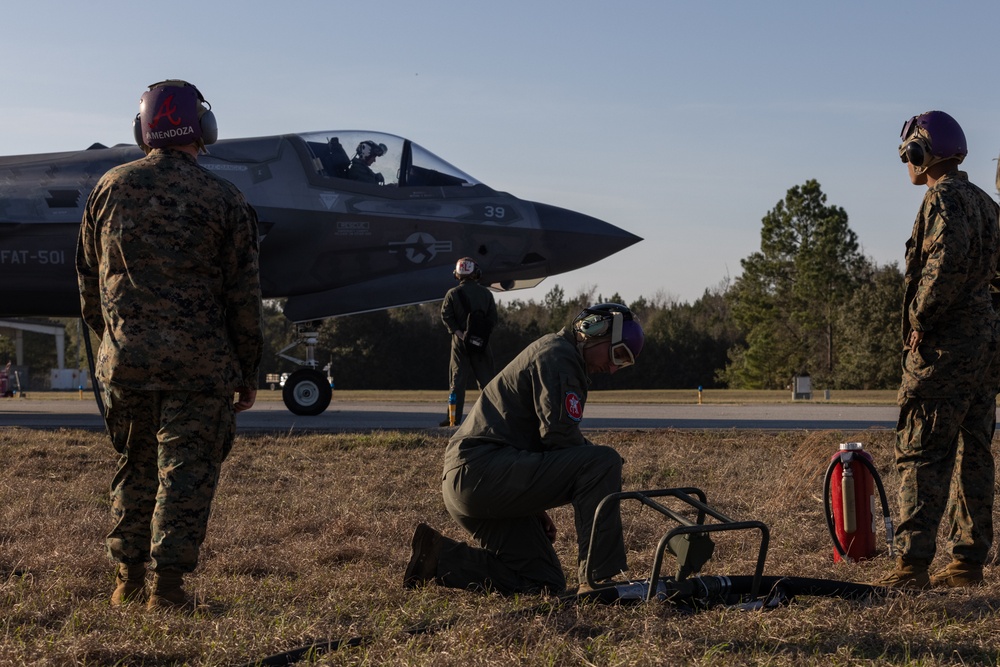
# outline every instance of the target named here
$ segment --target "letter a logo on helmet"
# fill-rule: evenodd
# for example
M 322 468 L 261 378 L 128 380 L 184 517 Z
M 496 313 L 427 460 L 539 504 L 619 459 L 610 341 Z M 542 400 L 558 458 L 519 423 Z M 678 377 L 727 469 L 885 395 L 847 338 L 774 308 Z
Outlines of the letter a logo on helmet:
M 176 117 L 177 111 L 177 106 L 173 103 L 174 95 L 170 93 L 163 101 L 149 125 L 150 130 L 155 129 L 161 119 L 166 119 L 169 123 L 175 127 L 179 126 L 183 122 L 180 118 Z

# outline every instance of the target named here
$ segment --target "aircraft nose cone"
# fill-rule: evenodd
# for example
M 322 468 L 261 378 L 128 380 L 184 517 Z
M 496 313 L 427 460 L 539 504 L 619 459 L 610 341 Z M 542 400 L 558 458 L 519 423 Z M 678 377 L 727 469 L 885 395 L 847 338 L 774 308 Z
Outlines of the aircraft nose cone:
M 589 265 L 605 258 L 642 240 L 639 236 L 599 219 L 573 211 L 541 203 L 534 203 L 538 215 L 539 223 L 547 247 L 553 250 L 547 258 L 549 274 L 563 273 Z

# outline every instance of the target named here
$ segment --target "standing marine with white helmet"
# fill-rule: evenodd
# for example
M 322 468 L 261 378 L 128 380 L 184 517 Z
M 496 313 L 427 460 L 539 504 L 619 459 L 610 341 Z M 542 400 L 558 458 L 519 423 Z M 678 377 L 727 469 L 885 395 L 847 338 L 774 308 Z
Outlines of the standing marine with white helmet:
M 451 348 L 449 370 L 449 390 L 455 397 L 455 427 L 461 423 L 463 412 L 466 388 L 470 371 L 482 391 L 494 375 L 493 357 L 488 345 L 489 335 L 499 322 L 493 292 L 480 284 L 481 270 L 471 257 L 463 257 L 457 261 L 453 274 L 460 284 L 447 292 L 441 307 L 441 319 L 451 335 Z M 447 416 L 439 425 L 449 427 L 451 418 Z
M 564 572 L 553 547 L 557 529 L 546 510 L 572 503 L 574 508 L 580 581 L 585 582 L 588 568 L 596 581 L 606 580 L 628 569 L 618 508 L 604 515 L 608 520 L 596 528 L 592 523 L 597 505 L 609 494 L 621 491 L 622 459 L 614 448 L 592 444 L 579 430 L 588 394 L 589 376 L 598 373 L 611 374 L 634 363 L 645 341 L 642 328 L 629 309 L 619 303 L 598 304 L 582 311 L 571 326 L 540 338 L 519 353 L 487 386 L 465 424 L 451 438 L 444 456 L 442 491 L 447 512 L 478 541 L 478 548 L 447 538 L 422 522 L 417 527 L 412 540 L 412 556 L 403 579 L 408 589 L 431 582 L 460 589 L 490 590 L 505 594 L 549 592 L 556 594 L 567 588 Z M 593 550 L 588 550 L 594 531 Z
M 983 567 L 993 540 L 994 462 L 991 451 L 997 396 L 996 317 L 989 292 L 1000 256 L 1000 231 L 997 204 L 958 168 L 968 152 L 964 133 L 953 117 L 939 110 L 912 117 L 903 125 L 899 154 L 914 185 L 928 187 L 906 248 L 902 334 L 902 380 L 898 397 L 900 407 L 896 443 L 896 466 L 900 476 L 900 521 L 894 541 L 899 557 L 894 571 L 876 583 L 883 586 L 910 588 L 970 586 L 983 582 Z M 931 577 L 927 572 L 935 554 L 938 529 L 947 507 L 952 563 Z

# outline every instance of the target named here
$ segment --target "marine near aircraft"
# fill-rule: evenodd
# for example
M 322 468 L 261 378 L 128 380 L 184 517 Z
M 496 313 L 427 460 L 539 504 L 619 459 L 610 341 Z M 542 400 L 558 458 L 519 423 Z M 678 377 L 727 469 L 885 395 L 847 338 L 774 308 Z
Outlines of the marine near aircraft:
M 454 282 L 451 272 L 457 258 L 472 256 L 482 269 L 483 282 L 500 291 L 535 286 L 546 277 L 584 267 L 642 240 L 637 236 L 601 220 L 547 204 L 527 201 L 486 186 L 408 139 L 383 133 L 360 131 L 329 131 L 218 141 L 198 163 L 238 186 L 258 213 L 260 228 L 260 267 L 263 298 L 285 298 L 284 315 L 296 325 L 299 339 L 279 354 L 301 366 L 285 381 L 283 402 L 294 414 L 315 415 L 325 411 L 332 397 L 329 382 L 314 357 L 318 321 L 326 318 L 439 300 Z M 143 156 L 137 145 L 93 146 L 83 151 L 0 157 L 0 316 L 80 317 L 74 258 L 79 225 L 89 192 L 108 169 Z M 284 354 L 295 345 L 305 345 L 305 360 Z M 356 151 L 353 160 L 344 147 Z

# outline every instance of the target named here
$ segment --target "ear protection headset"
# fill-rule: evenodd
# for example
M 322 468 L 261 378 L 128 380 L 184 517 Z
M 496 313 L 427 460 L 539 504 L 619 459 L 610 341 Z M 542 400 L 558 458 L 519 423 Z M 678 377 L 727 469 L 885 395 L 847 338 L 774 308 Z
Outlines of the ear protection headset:
M 210 105 L 195 86 L 182 80 L 165 80 L 151 85 L 140 99 L 140 110 L 133 121 L 133 135 L 137 144 L 145 149 L 196 143 L 200 146 L 216 143 L 218 136 L 218 124 Z
M 924 135 L 924 132 L 919 128 L 914 130 L 912 135 L 900 145 L 899 152 L 902 162 L 906 163 L 908 162 L 919 168 L 929 166 L 933 156 L 930 143 Z

